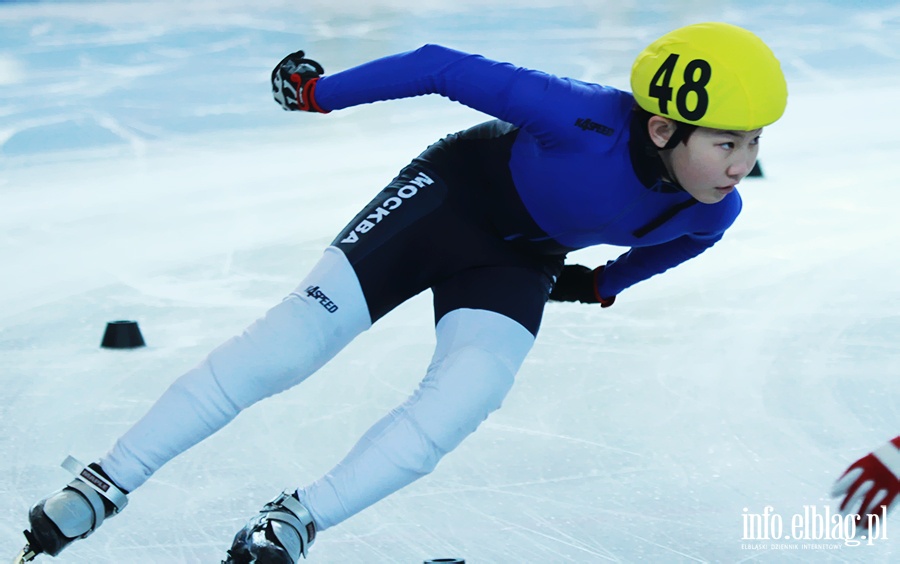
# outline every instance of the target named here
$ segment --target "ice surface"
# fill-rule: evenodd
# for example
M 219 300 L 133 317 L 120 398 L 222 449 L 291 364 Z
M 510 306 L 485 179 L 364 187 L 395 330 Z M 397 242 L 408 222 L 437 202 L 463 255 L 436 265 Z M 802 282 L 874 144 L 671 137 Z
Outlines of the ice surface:
M 408 563 L 456 555 L 474 564 L 533 562 L 884 562 L 898 558 L 899 529 L 888 528 L 888 538 L 853 548 L 835 540 L 785 549 L 770 541 L 742 541 L 742 514 L 770 507 L 787 521 L 810 505 L 823 512 L 832 482 L 849 463 L 900 432 L 897 379 L 900 372 L 900 279 L 897 164 L 900 159 L 900 5 L 896 2 L 721 1 L 717 2 L 372 0 L 324 2 L 169 0 L 156 2 L 0 2 L 0 454 L 0 553 L 17 553 L 29 505 L 69 480 L 58 464 L 69 453 L 89 462 L 104 453 L 176 377 L 291 291 L 337 232 L 424 145 L 485 117 L 437 97 L 382 103 L 321 116 L 284 114 L 271 102 L 266 75 L 282 55 L 302 47 L 332 71 L 431 41 L 581 79 L 627 88 L 631 60 L 645 43 L 673 27 L 707 19 L 746 25 L 767 40 L 783 62 L 792 93 L 785 118 L 765 132 L 761 160 L 766 177 L 743 183 L 744 213 L 718 246 L 700 258 L 623 293 L 611 310 L 564 303 L 549 305 L 540 337 L 503 408 L 427 477 L 321 536 L 311 554 L 311 563 Z M 251 408 L 223 431 L 167 465 L 133 495 L 127 511 L 63 553 L 60 562 L 217 562 L 244 520 L 281 489 L 311 482 L 337 462 L 367 427 L 415 388 L 433 347 L 430 295 L 421 295 L 399 308 L 303 385 Z M 99 349 L 106 321 L 137 319 L 149 346 L 132 352 Z M 570 258 L 594 266 L 624 249 L 600 247 L 574 253 Z

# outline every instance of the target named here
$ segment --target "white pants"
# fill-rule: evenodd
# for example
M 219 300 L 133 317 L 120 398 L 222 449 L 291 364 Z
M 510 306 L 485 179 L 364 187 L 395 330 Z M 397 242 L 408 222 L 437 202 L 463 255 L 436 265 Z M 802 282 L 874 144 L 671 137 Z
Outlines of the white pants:
M 354 271 L 340 251 L 329 246 L 321 260 L 295 291 L 242 333 L 214 350 L 202 363 L 176 380 L 141 420 L 125 433 L 99 464 L 120 487 L 132 492 L 168 461 L 224 426 L 245 408 L 262 399 L 285 390 L 305 380 L 371 324 L 365 300 Z M 454 448 L 500 405 L 535 338 L 528 330 L 508 317 L 485 310 L 458 309 L 445 315 L 436 326 L 437 345 L 434 357 L 416 393 L 374 425 L 343 460 L 322 479 L 298 491 L 301 501 L 309 509 L 320 531 L 337 524 L 373 503 L 432 471 L 440 458 Z

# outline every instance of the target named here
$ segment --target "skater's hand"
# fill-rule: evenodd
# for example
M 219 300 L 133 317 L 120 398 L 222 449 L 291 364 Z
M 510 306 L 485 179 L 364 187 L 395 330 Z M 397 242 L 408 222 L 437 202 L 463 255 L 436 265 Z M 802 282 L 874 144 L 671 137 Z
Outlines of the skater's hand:
M 328 113 L 316 103 L 314 93 L 317 80 L 324 74 L 324 69 L 318 62 L 305 58 L 305 53 L 301 50 L 287 56 L 278 63 L 272 72 L 271 79 L 274 99 L 285 111 L 302 111 Z
M 858 525 L 867 527 L 867 514 L 876 514 L 881 518 L 881 505 L 886 506 L 885 513 L 890 511 L 900 492 L 900 435 L 876 450 L 853 463 L 836 482 L 832 490 L 832 497 L 844 497 L 839 509 L 843 515 L 859 515 Z
M 600 303 L 603 308 L 613 305 L 616 296 L 606 298 L 599 296 L 597 292 L 597 278 L 605 267 L 601 266 L 593 270 L 585 266 L 579 265 L 566 265 L 556 280 L 549 297 L 550 301 L 592 303 Z

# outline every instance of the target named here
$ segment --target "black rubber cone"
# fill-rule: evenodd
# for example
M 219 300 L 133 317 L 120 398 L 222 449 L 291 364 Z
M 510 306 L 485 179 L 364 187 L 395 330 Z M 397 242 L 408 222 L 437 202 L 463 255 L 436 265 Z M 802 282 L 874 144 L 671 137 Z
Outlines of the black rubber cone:
M 129 321 L 122 320 L 108 322 L 106 328 L 101 345 L 102 348 L 125 349 L 137 348 L 145 346 L 145 342 L 136 321 Z

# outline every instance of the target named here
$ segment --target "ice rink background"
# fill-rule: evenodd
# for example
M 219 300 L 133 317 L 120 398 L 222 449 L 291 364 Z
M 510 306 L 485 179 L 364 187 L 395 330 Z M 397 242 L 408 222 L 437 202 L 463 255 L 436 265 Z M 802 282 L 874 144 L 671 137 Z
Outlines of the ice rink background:
M 0 555 L 20 550 L 29 506 L 70 479 L 57 465 L 70 453 L 86 462 L 101 456 L 175 378 L 290 292 L 339 230 L 411 158 L 437 138 L 486 118 L 439 97 L 390 102 L 321 115 L 285 114 L 271 101 L 267 74 L 283 55 L 302 47 L 330 72 L 431 41 L 525 66 L 627 89 L 631 60 L 646 43 L 672 28 L 699 21 L 726 20 L 758 32 L 781 58 L 792 93 L 785 118 L 764 132 L 760 157 L 765 177 L 743 182 L 744 212 L 720 244 L 700 258 L 624 292 L 613 309 L 550 303 L 538 341 L 503 408 L 439 465 L 435 473 L 318 537 L 311 563 L 417 563 L 427 558 L 459 556 L 471 564 L 540 562 L 889 562 L 900 554 L 900 522 L 873 545 L 846 546 L 840 541 L 781 541 L 742 540 L 742 514 L 770 507 L 787 522 L 810 505 L 824 512 L 832 482 L 851 462 L 900 432 L 898 391 L 900 318 L 900 187 L 896 178 L 900 152 L 900 2 L 543 0 L 539 1 L 384 0 L 312 2 L 182 0 L 153 2 L 0 2 L 0 518 Z M 398 308 L 303 385 L 252 407 L 222 432 L 170 463 L 133 495 L 127 511 L 63 553 L 59 562 L 218 562 L 243 522 L 278 491 L 315 480 L 339 460 L 366 428 L 415 389 L 434 347 L 429 293 Z M 107 320 L 138 319 L 149 347 L 133 351 L 103 351 L 98 346 Z M 593 267 L 625 250 L 599 246 L 569 256 Z

